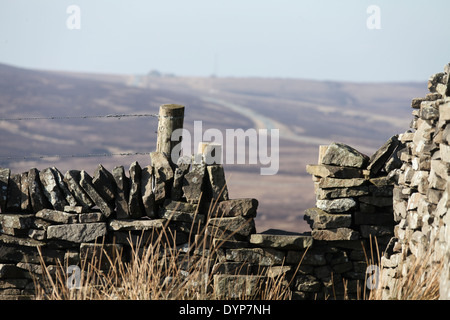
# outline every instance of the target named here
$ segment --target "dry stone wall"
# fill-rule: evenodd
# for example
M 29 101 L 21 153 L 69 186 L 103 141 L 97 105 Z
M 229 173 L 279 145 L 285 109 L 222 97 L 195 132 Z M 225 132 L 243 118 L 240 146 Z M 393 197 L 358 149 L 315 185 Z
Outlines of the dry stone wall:
M 450 87 L 449 83 L 450 64 L 445 66 L 444 71 L 431 76 L 428 82 L 429 93 L 425 97 L 413 99 L 411 104 L 413 118 L 409 129 L 398 137 L 405 146 L 398 154 L 402 162 L 401 168 L 396 169 L 393 199 L 394 218 L 396 223 L 392 245 L 383 257 L 385 298 L 398 298 L 398 293 L 392 290 L 416 265 L 432 270 L 434 265 L 444 264 L 442 272 L 441 291 L 441 298 L 450 299 L 449 291 L 448 262 L 450 247 L 448 225 L 450 221 L 448 194 L 449 190 L 450 146 L 450 124 Z
M 282 277 L 281 291 L 292 299 L 357 299 L 367 293 L 367 272 L 372 265 L 382 268 L 381 280 L 376 278 L 375 288 L 382 288 L 383 298 L 396 298 L 395 286 L 424 252 L 433 251 L 431 263 L 444 262 L 440 289 L 442 298 L 450 298 L 449 257 L 450 253 L 449 209 L 450 117 L 449 64 L 444 71 L 431 77 L 428 84 L 430 95 L 412 100 L 413 114 L 411 130 L 392 137 L 371 156 L 364 155 L 350 146 L 336 142 L 320 147 L 317 164 L 308 165 L 306 169 L 312 176 L 316 198 L 316 207 L 306 210 L 304 217 L 312 231 L 302 234 L 273 229 L 256 234 L 255 219 L 259 202 L 255 199 L 232 199 L 228 193 L 223 165 L 217 164 L 207 165 L 201 155 L 180 158 L 175 165 L 162 153 L 152 152 L 149 165 L 143 166 L 134 161 L 128 168 L 119 166 L 110 171 L 100 165 L 91 175 L 83 170 L 70 170 L 64 173 L 53 167 L 40 170 L 33 168 L 23 173 L 13 173 L 8 169 L 0 167 L 0 299 L 34 298 L 36 284 L 44 278 L 43 262 L 51 271 L 61 266 L 81 266 L 84 260 L 103 252 L 121 252 L 122 263 L 130 262 L 133 247 L 146 248 L 158 234 L 164 233 L 166 242 L 180 250 L 185 258 L 180 267 L 185 274 L 193 271 L 184 267 L 201 256 L 210 257 L 212 262 L 203 271 L 211 281 L 207 287 L 219 298 L 257 298 L 261 293 L 261 285 Z M 200 248 L 199 243 L 209 244 Z

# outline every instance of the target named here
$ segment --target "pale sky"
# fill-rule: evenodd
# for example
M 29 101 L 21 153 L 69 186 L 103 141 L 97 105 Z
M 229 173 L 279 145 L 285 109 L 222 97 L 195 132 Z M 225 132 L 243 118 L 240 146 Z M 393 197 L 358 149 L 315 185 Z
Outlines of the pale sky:
M 280 77 L 346 81 L 425 81 L 433 73 L 442 71 L 445 64 L 450 62 L 450 0 L 307 0 L 38 0 L 0 0 L 0 62 L 26 68 L 105 73 L 144 74 L 153 69 L 182 76 L 208 76 L 215 72 L 221 77 Z M 74 16 L 65 12 L 70 5 L 75 5 L 80 9 L 79 22 L 80 29 L 69 29 L 66 21 Z M 367 20 L 373 21 L 374 16 L 366 11 L 371 4 L 380 8 L 379 29 L 368 29 Z

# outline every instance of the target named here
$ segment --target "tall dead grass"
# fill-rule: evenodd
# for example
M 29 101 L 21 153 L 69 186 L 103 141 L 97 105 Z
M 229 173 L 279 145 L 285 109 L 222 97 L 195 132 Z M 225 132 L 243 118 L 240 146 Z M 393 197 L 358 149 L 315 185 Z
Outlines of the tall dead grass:
M 224 254 L 220 247 L 234 234 L 226 234 L 218 229 L 214 229 L 215 234 L 209 234 L 205 225 L 201 230 L 192 223 L 189 239 L 196 239 L 181 246 L 176 245 L 177 234 L 170 229 L 168 220 L 162 230 L 153 232 L 148 243 L 143 243 L 143 236 L 133 243 L 130 237 L 129 242 L 130 249 L 128 262 L 124 262 L 124 251 L 118 246 L 111 252 L 100 246 L 100 254 L 82 257 L 78 266 L 70 268 L 67 261 L 64 265 L 60 262 L 56 268 L 46 265 L 40 251 L 41 265 L 44 270 L 42 280 L 35 280 L 36 294 L 36 299 L 43 300 L 167 300 L 172 299 L 181 300 L 188 299 L 203 300 L 224 299 L 214 289 L 214 274 L 211 270 L 213 266 L 222 262 L 224 258 Z M 280 272 L 274 274 L 271 268 L 260 271 L 258 275 L 264 280 L 258 283 L 258 287 L 249 294 L 245 294 L 245 288 L 241 288 L 240 299 L 252 299 L 277 300 L 290 298 L 289 283 L 293 278 L 287 279 L 286 273 Z

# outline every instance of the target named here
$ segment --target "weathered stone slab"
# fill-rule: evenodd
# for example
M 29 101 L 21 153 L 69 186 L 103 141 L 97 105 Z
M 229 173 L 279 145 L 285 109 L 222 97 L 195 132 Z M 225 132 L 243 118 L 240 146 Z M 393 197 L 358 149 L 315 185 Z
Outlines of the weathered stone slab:
M 176 169 L 175 167 L 174 175 L 174 179 L 172 188 L 171 195 L 172 200 L 178 201 L 182 200 L 183 196 L 183 193 L 182 186 L 185 174 L 189 172 L 191 161 L 191 157 L 187 156 L 183 156 L 178 159 Z
M 221 202 L 217 204 L 215 213 L 213 213 L 213 216 L 220 217 L 231 217 L 235 216 L 252 217 L 256 217 L 257 213 L 257 209 L 259 204 L 258 200 L 251 198 L 243 198 L 241 199 L 234 199 Z
M 336 178 L 326 177 L 325 178 L 321 178 L 317 183 L 317 187 L 326 189 L 331 188 L 342 188 L 357 187 L 362 186 L 368 181 L 362 178 L 340 179 Z
M 53 167 L 51 168 L 54 174 L 55 180 L 58 186 L 62 192 L 68 205 L 71 206 L 77 206 L 78 204 L 75 198 L 70 191 L 65 181 L 64 182 L 64 177 L 60 171 L 57 168 Z
M 14 174 L 10 176 L 8 189 L 7 210 L 11 212 L 19 212 L 21 209 L 22 194 L 21 191 L 21 174 Z
M 304 220 L 308 222 L 312 229 L 332 229 L 342 227 L 350 227 L 352 223 L 352 214 L 341 214 L 333 213 L 335 214 L 330 214 L 318 208 L 311 208 L 306 210 L 305 209 Z
M 153 171 L 155 178 L 155 189 L 154 191 L 156 204 L 165 200 L 169 193 L 172 188 L 174 174 L 171 167 L 169 160 L 162 153 L 158 152 L 153 152 L 150 154 Z
M 311 236 L 304 235 L 300 234 L 296 234 L 291 232 L 287 232 L 279 230 L 270 229 L 262 233 L 254 234 L 250 235 L 250 243 L 255 245 L 259 247 L 270 248 L 285 250 L 297 250 L 304 249 L 308 247 L 312 246 L 313 240 Z
M 356 208 L 357 204 L 355 200 L 351 198 L 341 198 L 343 199 L 323 200 L 317 200 L 316 202 L 316 206 L 320 209 L 325 211 L 329 213 L 340 213 L 348 211 L 353 209 Z
M 97 192 L 94 187 L 92 183 L 92 179 L 89 175 L 88 173 L 83 170 L 80 173 L 80 185 L 83 189 L 89 196 L 95 204 L 105 216 L 105 217 L 109 217 L 114 211 L 110 206 Z
M 8 188 L 10 176 L 10 169 L 4 168 L 0 168 L 0 209 L 3 214 L 6 210 L 7 197 L 8 193 Z
M 222 164 L 217 164 L 213 165 L 209 165 L 206 167 L 208 175 L 209 185 L 212 193 L 211 195 L 213 199 L 218 201 L 229 200 L 228 190 L 226 182 L 224 170 Z
M 253 299 L 257 298 L 257 294 L 260 293 L 264 283 L 268 279 L 261 276 L 236 275 L 220 274 L 216 274 L 213 279 L 214 283 L 214 291 L 219 299 L 247 299 L 251 298 Z
M 69 224 L 77 223 L 78 221 L 78 215 L 55 210 L 48 209 L 44 209 L 36 213 L 36 218 L 40 218 L 46 220 L 46 221 L 50 221 L 58 223 Z
M 256 231 L 255 223 L 253 218 L 248 219 L 241 216 L 233 217 L 213 218 L 209 219 L 207 226 L 207 234 L 212 236 L 216 238 L 224 239 L 228 238 L 234 240 L 247 240 L 250 235 L 257 232 Z
M 90 223 L 101 222 L 105 220 L 104 217 L 104 215 L 100 212 L 90 212 L 88 213 L 82 213 L 78 215 L 78 219 L 80 223 Z
M 105 201 L 111 205 L 114 203 L 115 197 L 115 182 L 113 177 L 111 173 L 107 170 L 100 164 L 99 164 L 95 171 L 93 176 L 92 183 L 96 190 Z
M 316 198 L 320 200 L 340 198 L 346 198 L 362 196 L 370 194 L 369 193 L 369 187 L 367 186 L 358 186 L 360 187 L 342 188 L 338 188 L 326 189 L 318 188 L 316 191 Z
M 71 170 L 66 172 L 64 176 L 64 180 L 66 183 L 69 189 L 79 205 L 80 205 L 87 211 L 95 205 L 93 201 L 80 185 L 80 171 L 76 170 Z
M 349 228 L 335 228 L 337 229 L 316 230 L 312 230 L 311 234 L 314 240 L 332 241 L 345 240 L 355 240 L 359 238 L 359 233 L 356 231 Z
M 28 172 L 25 172 L 21 174 L 21 211 L 26 212 L 31 212 L 32 208 L 29 193 L 28 174 Z
M 125 219 L 130 218 L 128 205 L 129 193 L 129 180 L 125 174 L 125 170 L 123 166 L 118 166 L 113 169 L 112 174 L 115 181 L 116 187 L 115 199 L 116 209 L 116 214 L 118 219 Z
M 253 264 L 257 264 L 263 266 L 281 265 L 286 254 L 282 251 L 277 250 L 268 248 L 242 248 L 238 249 L 226 249 L 226 260 L 230 261 L 239 262 L 245 262 Z
M 42 184 L 41 184 L 39 176 L 39 171 L 35 168 L 33 168 L 28 171 L 28 179 L 30 199 L 32 206 L 33 211 L 36 212 L 46 208 L 50 208 L 51 206 L 48 201 L 43 192 Z
M 188 202 L 193 203 L 198 203 L 201 197 L 204 190 L 204 184 L 206 171 L 206 167 L 204 163 L 193 163 L 191 166 L 191 171 L 185 174 L 183 181 L 183 185 L 182 188 L 184 196 Z
M 128 205 L 129 213 L 132 218 L 137 219 L 143 216 L 144 209 L 142 201 L 141 190 L 141 178 L 142 170 L 138 162 L 134 161 L 131 165 L 129 169 L 130 181 L 130 192 Z
M 355 178 L 364 178 L 363 170 L 353 168 L 336 166 L 324 165 L 307 165 L 306 170 L 309 174 L 320 177 L 329 177 L 346 179 Z
M 180 201 L 172 201 L 174 200 L 167 199 L 164 203 L 163 207 L 162 208 L 166 210 L 182 211 L 186 212 L 195 213 L 197 210 L 198 206 L 197 204 L 193 204 Z
M 366 166 L 369 160 L 369 157 L 361 153 L 355 149 L 345 144 L 341 143 L 334 142 L 329 145 L 325 153 L 322 158 L 322 164 L 327 165 L 334 165 L 346 167 L 363 168 Z
M 0 227 L 3 228 L 23 229 L 27 229 L 33 226 L 34 220 L 34 215 L 32 214 L 15 213 L 13 214 L 0 214 Z
M 141 193 L 144 212 L 147 217 L 152 218 L 157 218 L 156 211 L 155 196 L 153 192 L 153 169 L 150 165 L 146 167 L 142 168 L 141 177 Z
M 108 229 L 115 231 L 139 231 L 155 229 L 162 229 L 166 221 L 165 219 L 140 220 L 118 220 L 114 219 L 109 221 L 108 225 Z
M 374 176 L 378 174 L 399 144 L 398 135 L 394 135 L 379 149 L 370 157 L 369 162 L 367 169 L 370 170 L 371 176 Z
M 54 173 L 52 168 L 46 168 L 40 172 L 39 176 L 42 184 L 44 193 L 47 198 L 55 210 L 63 211 L 65 206 L 69 205 L 68 204 L 56 181 Z
M 204 223 L 206 219 L 205 215 L 190 212 L 171 210 L 163 208 L 162 210 L 161 208 L 161 215 L 160 213 L 161 218 L 173 221 L 195 222 L 199 222 Z
M 85 224 L 75 224 L 53 225 L 48 227 L 47 232 L 47 239 L 55 239 L 68 241 L 78 243 L 88 242 L 93 241 L 100 237 L 105 236 L 107 232 L 106 223 L 89 223 Z

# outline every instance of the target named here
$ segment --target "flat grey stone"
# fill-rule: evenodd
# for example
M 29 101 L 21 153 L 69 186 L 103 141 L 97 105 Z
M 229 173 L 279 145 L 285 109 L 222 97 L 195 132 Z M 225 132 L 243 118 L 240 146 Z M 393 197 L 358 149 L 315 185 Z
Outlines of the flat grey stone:
M 217 164 L 213 165 L 209 165 L 205 168 L 207 169 L 209 185 L 211 190 L 211 195 L 213 199 L 218 201 L 229 200 L 228 190 L 225 177 L 224 169 L 221 164 Z
M 158 152 L 153 152 L 150 154 L 151 160 L 151 164 L 153 168 L 153 173 L 155 177 L 155 181 L 154 184 L 155 188 L 154 192 L 155 198 L 156 203 L 160 203 L 164 201 L 168 197 L 169 193 L 172 188 L 174 174 L 169 161 L 162 153 Z
M 183 192 L 182 187 L 183 181 L 185 174 L 189 172 L 191 161 L 191 157 L 185 156 L 183 156 L 178 159 L 176 167 L 174 171 L 174 179 L 172 188 L 171 195 L 172 200 L 178 201 L 182 200 L 183 196 Z
M 133 162 L 130 167 L 129 171 L 130 179 L 130 192 L 128 205 L 129 209 L 130 216 L 135 219 L 141 218 L 143 216 L 144 210 L 142 199 L 141 190 L 141 178 L 142 170 L 138 162 Z
M 118 219 L 125 219 L 130 218 L 128 206 L 129 192 L 129 180 L 125 173 L 124 166 L 118 166 L 113 169 L 112 174 L 115 181 L 116 187 L 115 201 L 116 207 L 116 214 Z
M 146 167 L 142 168 L 141 177 L 141 190 L 142 202 L 145 215 L 150 218 L 156 218 L 155 196 L 153 192 L 153 175 L 152 173 L 153 169 L 150 165 Z
M 193 163 L 191 166 L 191 171 L 185 174 L 182 188 L 184 196 L 188 202 L 193 203 L 197 203 L 199 202 L 204 190 L 204 184 L 206 171 L 206 167 L 204 163 Z
M 114 202 L 115 196 L 115 184 L 114 179 L 111 173 L 107 170 L 100 164 L 99 164 L 94 173 L 93 177 L 92 182 L 96 190 L 105 201 L 110 204 Z
M 297 250 L 304 249 L 311 246 L 313 242 L 312 236 L 302 235 L 289 235 L 277 234 L 277 230 L 269 230 L 263 233 L 253 234 L 250 237 L 250 243 L 260 247 L 279 249 L 286 250 Z
M 71 170 L 66 172 L 64 176 L 64 180 L 66 183 L 71 193 L 74 197 L 79 205 L 80 205 L 84 208 L 82 209 L 87 211 L 95 205 L 91 198 L 89 196 L 83 189 L 80 185 L 80 175 L 81 171 L 75 170 Z
M 328 213 L 318 208 L 311 208 L 306 210 L 305 209 L 304 220 L 308 222 L 312 229 L 330 229 L 342 227 L 350 227 L 352 223 L 352 215 L 350 214 Z
M 10 169 L 4 168 L 0 168 L 0 206 L 1 212 L 5 212 L 6 210 L 6 205 L 8 192 L 8 188 L 10 175 Z
M 336 228 L 336 229 L 314 230 L 312 230 L 311 235 L 312 236 L 314 240 L 328 241 L 349 240 L 355 240 L 359 238 L 359 233 L 356 231 L 349 228 Z
M 115 231 L 139 231 L 155 229 L 162 229 L 166 221 L 165 219 L 139 220 L 123 220 L 113 219 L 108 222 L 108 229 Z
M 320 209 L 325 211 L 329 213 L 340 213 L 348 211 L 352 209 L 356 208 L 357 204 L 355 200 L 351 198 L 341 198 L 343 199 L 323 200 L 317 200 L 316 202 L 316 206 Z
M 365 155 L 353 148 L 345 144 L 341 143 L 334 142 L 329 145 L 322 159 L 322 164 L 329 165 L 334 165 L 346 167 L 363 168 L 368 164 L 369 157 Z
M 109 217 L 114 211 L 114 210 L 98 193 L 95 189 L 92 183 L 92 179 L 89 175 L 88 173 L 83 170 L 80 173 L 80 185 L 89 196 L 95 204 L 105 216 L 105 217 Z
M 35 168 L 33 168 L 28 171 L 28 179 L 29 191 L 30 199 L 33 211 L 36 212 L 46 208 L 51 208 L 51 205 L 44 194 L 42 185 L 39 176 L 39 171 Z
M 7 211 L 13 212 L 17 212 L 21 211 L 22 194 L 21 189 L 21 174 L 12 174 L 10 177 L 9 181 L 8 192 L 7 207 Z
M 53 225 L 48 227 L 47 232 L 47 238 L 50 239 L 64 240 L 76 243 L 80 243 L 93 241 L 100 237 L 105 236 L 107 232 L 106 223 L 88 223 L 86 224 L 75 224 Z
M 61 211 L 54 210 L 48 209 L 44 209 L 36 213 L 36 218 L 40 218 L 44 220 L 59 223 L 68 224 L 77 223 L 78 221 L 78 215 L 76 214 L 68 213 Z
M 42 184 L 44 193 L 47 198 L 55 210 L 63 211 L 65 206 L 69 205 L 68 204 L 63 194 L 56 181 L 52 168 L 46 168 L 40 172 L 39 176 Z
M 54 173 L 55 180 L 63 195 L 68 205 L 68 206 L 72 206 L 74 207 L 78 205 L 78 204 L 75 198 L 70 191 L 65 181 L 64 182 L 64 177 L 60 171 L 56 168 L 52 166 L 53 175 Z
M 216 211 L 212 215 L 216 217 L 231 217 L 235 216 L 252 217 L 256 217 L 257 213 L 257 209 L 259 204 L 258 200 L 251 198 L 242 198 L 240 199 L 235 199 L 223 201 L 219 202 L 216 206 Z

